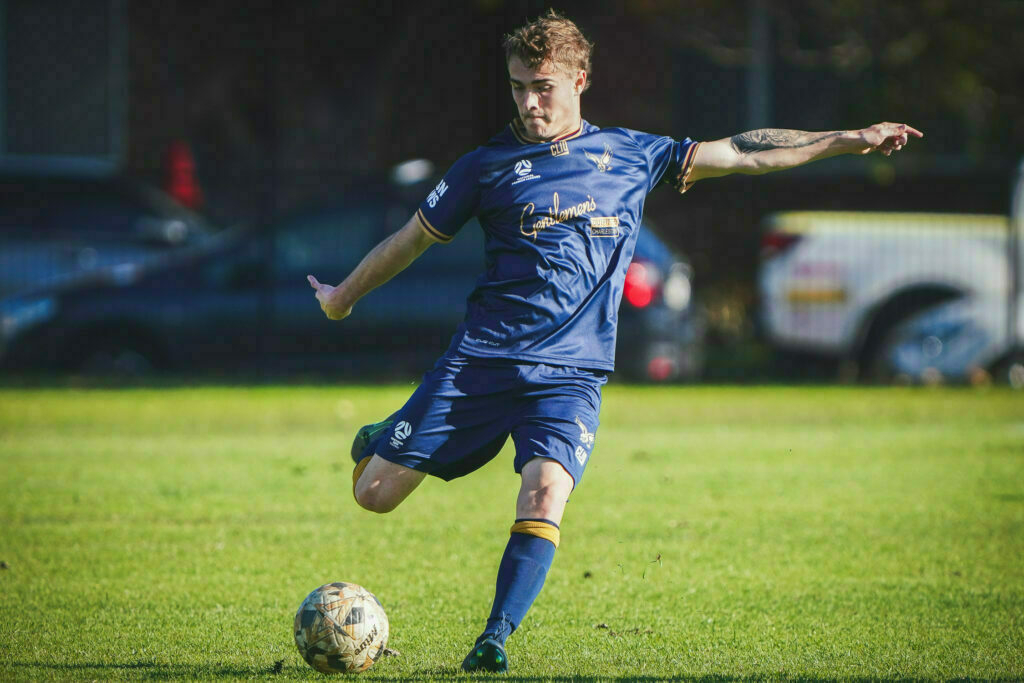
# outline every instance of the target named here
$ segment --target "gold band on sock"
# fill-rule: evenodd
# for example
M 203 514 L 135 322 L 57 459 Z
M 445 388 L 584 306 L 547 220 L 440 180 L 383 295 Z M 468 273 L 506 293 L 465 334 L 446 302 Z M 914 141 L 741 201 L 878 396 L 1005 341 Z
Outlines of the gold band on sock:
M 353 496 L 355 493 L 356 485 L 361 475 L 369 463 L 373 455 L 362 458 L 354 468 L 352 477 L 353 481 Z
M 550 541 L 557 549 L 560 539 L 560 531 L 558 527 L 548 522 L 533 520 L 516 521 L 511 528 L 510 533 L 518 533 L 532 535 Z

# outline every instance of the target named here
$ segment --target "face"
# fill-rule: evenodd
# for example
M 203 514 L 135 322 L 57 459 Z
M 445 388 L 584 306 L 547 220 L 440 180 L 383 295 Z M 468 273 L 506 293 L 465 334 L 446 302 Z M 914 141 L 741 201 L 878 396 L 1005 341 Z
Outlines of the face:
M 531 138 L 539 140 L 550 140 L 575 131 L 580 126 L 580 94 L 586 82 L 586 72 L 579 70 L 573 75 L 547 61 L 535 69 L 528 68 L 518 57 L 512 57 L 508 64 L 512 92 L 520 118 Z

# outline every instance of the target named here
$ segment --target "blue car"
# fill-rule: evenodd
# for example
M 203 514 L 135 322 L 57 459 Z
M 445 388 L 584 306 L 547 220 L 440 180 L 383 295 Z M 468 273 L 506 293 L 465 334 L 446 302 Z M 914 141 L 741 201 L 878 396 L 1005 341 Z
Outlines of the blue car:
M 1015 335 L 1010 334 L 1007 302 L 998 296 L 961 298 L 932 307 L 910 318 L 895 330 L 888 341 L 885 357 L 889 370 L 896 378 L 914 383 L 963 382 L 975 383 L 993 381 L 1019 389 L 1024 388 L 1024 351 L 1016 340 L 1024 337 L 1024 331 L 1019 329 Z M 1018 311 L 1015 319 L 1024 329 L 1024 295 L 1017 302 Z
M 201 216 L 181 206 L 160 190 L 119 176 L 106 173 L 73 173 L 66 169 L 62 171 L 17 172 L 0 169 L 0 297 L 6 297 L 28 289 L 74 281 L 94 271 L 158 262 L 174 250 L 199 244 L 218 230 Z
M 322 374 L 414 376 L 426 369 L 445 349 L 465 313 L 465 302 L 484 266 L 483 235 L 478 226 L 468 224 L 451 244 L 434 246 L 392 281 L 367 295 L 344 323 L 326 320 L 305 277 L 312 272 L 326 282 L 340 282 L 382 238 L 402 225 L 411 213 L 406 198 L 388 190 L 363 190 L 355 200 L 301 211 L 259 230 L 221 233 L 195 249 L 177 249 L 157 266 L 94 272 L 87 280 L 0 299 L 0 365 L 8 371 L 36 370 L 134 374 L 163 369 Z M 617 359 L 619 375 L 635 380 L 666 381 L 695 378 L 701 370 L 703 327 L 692 297 L 690 268 L 646 229 L 641 233 L 627 279 L 620 319 Z

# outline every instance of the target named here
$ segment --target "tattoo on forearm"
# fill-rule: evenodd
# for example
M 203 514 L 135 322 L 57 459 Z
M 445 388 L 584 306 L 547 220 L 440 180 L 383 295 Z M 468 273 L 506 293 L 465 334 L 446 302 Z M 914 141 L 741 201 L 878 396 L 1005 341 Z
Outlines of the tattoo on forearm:
M 742 154 L 782 148 L 797 148 L 809 146 L 826 139 L 840 136 L 842 132 L 838 131 L 823 133 L 810 133 L 803 131 L 780 129 L 758 129 L 733 136 L 730 141 L 734 149 Z

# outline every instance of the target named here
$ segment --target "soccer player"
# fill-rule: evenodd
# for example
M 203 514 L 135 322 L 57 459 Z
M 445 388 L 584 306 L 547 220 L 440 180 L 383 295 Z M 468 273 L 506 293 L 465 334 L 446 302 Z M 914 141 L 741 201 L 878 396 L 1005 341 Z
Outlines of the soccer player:
M 509 83 L 518 114 L 503 131 L 455 163 L 405 226 L 377 245 L 336 288 L 308 277 L 325 315 L 334 321 L 347 317 L 359 299 L 394 276 L 435 243 L 449 243 L 468 219 L 476 215 L 485 234 L 486 270 L 469 296 L 466 316 L 447 349 L 404 406 L 386 420 L 361 428 L 352 448 L 354 496 L 361 507 L 384 514 L 396 508 L 428 474 L 448 480 L 471 473 L 494 457 L 511 435 L 515 448 L 514 467 L 522 479 L 510 537 L 498 568 L 495 597 L 485 628 L 462 664 L 464 670 L 508 671 L 505 640 L 520 624 L 541 588 L 559 542 L 563 511 L 592 454 L 598 429 L 601 389 L 613 367 L 617 314 L 647 194 L 663 182 L 684 193 L 697 181 L 733 173 L 757 174 L 784 169 L 840 154 L 893 153 L 922 133 L 905 124 L 881 123 L 859 130 L 818 132 L 762 128 L 708 143 L 654 135 L 621 128 L 599 128 L 581 118 L 581 97 L 590 84 L 592 46 L 573 22 L 553 11 L 505 37 Z

